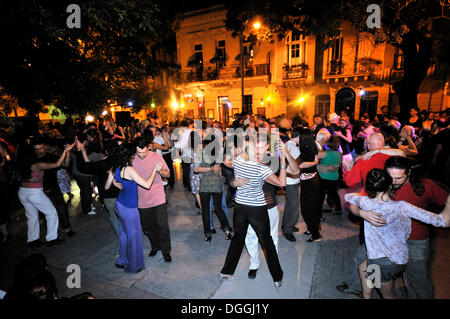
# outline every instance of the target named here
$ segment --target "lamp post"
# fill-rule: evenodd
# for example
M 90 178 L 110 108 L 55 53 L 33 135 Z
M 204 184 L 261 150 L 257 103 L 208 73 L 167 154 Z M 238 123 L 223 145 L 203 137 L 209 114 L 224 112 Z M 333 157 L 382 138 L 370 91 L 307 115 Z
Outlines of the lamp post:
M 241 86 L 241 94 L 242 112 L 244 112 L 244 75 L 245 77 L 244 70 L 244 66 L 243 49 L 243 45 L 244 37 L 243 33 L 247 25 L 248 21 L 247 19 L 244 24 L 244 28 L 240 33 L 240 66 Z M 253 24 L 253 29 L 257 30 L 261 27 L 261 23 L 257 21 Z

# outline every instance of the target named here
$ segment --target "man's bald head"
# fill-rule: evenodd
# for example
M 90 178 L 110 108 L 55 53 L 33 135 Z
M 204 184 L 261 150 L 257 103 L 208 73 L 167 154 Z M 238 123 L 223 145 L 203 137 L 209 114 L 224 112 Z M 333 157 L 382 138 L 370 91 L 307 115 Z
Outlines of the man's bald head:
M 369 151 L 380 149 L 382 149 L 384 146 L 385 141 L 384 140 L 384 136 L 380 133 L 374 133 L 370 135 L 369 135 L 367 139 L 367 144 Z

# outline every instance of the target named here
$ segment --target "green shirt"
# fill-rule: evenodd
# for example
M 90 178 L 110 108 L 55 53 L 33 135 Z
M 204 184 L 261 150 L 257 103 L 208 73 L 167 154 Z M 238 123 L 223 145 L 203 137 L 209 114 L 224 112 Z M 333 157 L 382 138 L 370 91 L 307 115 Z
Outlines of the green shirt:
M 341 166 L 342 156 L 340 152 L 331 150 L 327 150 L 326 153 L 325 157 L 321 158 L 319 162 L 320 165 L 329 166 L 333 165 L 334 166 Z M 339 172 L 338 170 L 336 171 L 328 171 L 325 173 L 320 173 L 319 171 L 320 178 L 328 180 L 338 180 L 339 178 Z

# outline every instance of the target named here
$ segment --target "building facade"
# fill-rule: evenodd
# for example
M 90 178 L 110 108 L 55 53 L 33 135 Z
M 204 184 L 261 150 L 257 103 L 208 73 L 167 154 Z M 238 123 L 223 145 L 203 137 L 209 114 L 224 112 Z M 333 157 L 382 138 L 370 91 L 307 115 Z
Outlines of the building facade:
M 340 35 L 332 39 L 319 39 L 315 37 L 306 37 L 295 31 L 288 33 L 283 40 L 270 42 L 260 40 L 256 43 L 244 42 L 242 47 L 244 72 L 244 88 L 242 93 L 240 66 L 240 38 L 232 36 L 225 26 L 226 9 L 221 5 L 182 14 L 176 22 L 177 58 L 181 68 L 182 82 L 177 88 L 180 93 L 178 97 L 184 115 L 193 118 L 210 118 L 227 123 L 231 122 L 233 114 L 248 111 L 254 114 L 263 114 L 269 118 L 285 113 L 290 119 L 296 114 L 307 116 L 310 123 L 315 113 L 326 114 L 330 112 L 340 113 L 344 110 L 358 118 L 360 114 L 368 113 L 372 117 L 379 113 L 382 106 L 387 105 L 392 115 L 399 111 L 398 98 L 392 88 L 393 83 L 403 76 L 402 54 L 398 49 L 388 44 L 374 45 L 370 33 L 361 33 L 356 35 L 349 23 L 343 23 Z M 444 110 L 448 105 L 448 84 L 441 81 L 437 89 L 424 80 L 418 98 L 419 108 L 435 111 Z

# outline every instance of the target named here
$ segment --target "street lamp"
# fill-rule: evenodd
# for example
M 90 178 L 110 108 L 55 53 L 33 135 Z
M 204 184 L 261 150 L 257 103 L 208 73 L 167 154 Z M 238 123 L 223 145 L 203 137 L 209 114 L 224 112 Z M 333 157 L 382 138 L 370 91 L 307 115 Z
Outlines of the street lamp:
M 244 28 L 240 33 L 240 61 L 241 89 L 241 98 L 242 110 L 244 113 L 244 68 L 243 49 L 243 45 L 244 37 L 243 33 L 247 25 L 248 21 L 247 19 L 244 24 Z M 257 30 L 261 27 L 261 23 L 257 20 L 253 25 L 253 29 Z

